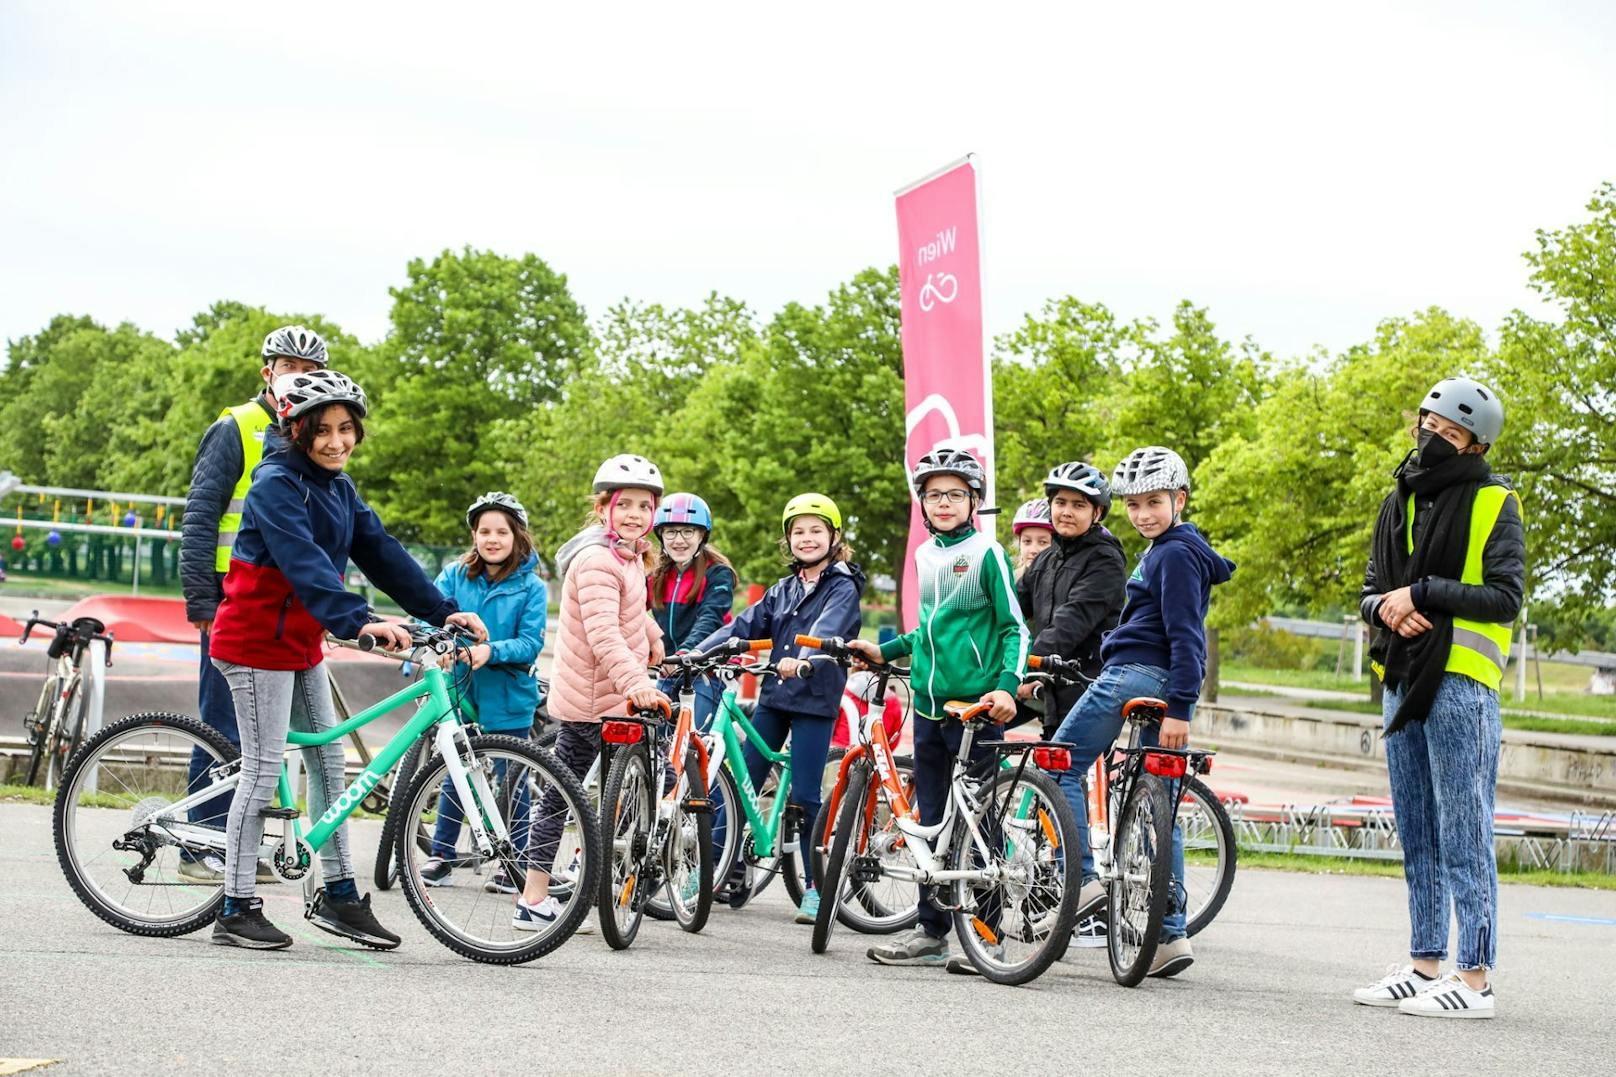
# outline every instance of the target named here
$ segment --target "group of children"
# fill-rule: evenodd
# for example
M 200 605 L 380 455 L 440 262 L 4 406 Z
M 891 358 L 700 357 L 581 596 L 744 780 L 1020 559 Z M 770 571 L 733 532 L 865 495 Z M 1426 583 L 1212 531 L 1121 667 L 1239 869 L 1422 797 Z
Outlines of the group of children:
M 1087 817 L 1081 776 L 1116 736 L 1127 697 L 1156 694 L 1170 703 L 1160 742 L 1184 745 L 1204 669 L 1204 620 L 1210 588 L 1233 570 L 1181 516 L 1190 481 L 1184 462 L 1171 450 L 1149 447 L 1127 456 L 1110 479 L 1089 463 L 1063 463 L 1048 472 L 1044 500 L 1023 506 L 1015 521 L 1019 566 L 977 521 L 987 487 L 981 462 L 966 450 L 942 446 L 921 458 L 910 479 L 932 539 L 916 550 L 920 597 L 919 625 L 881 646 L 859 639 L 865 575 L 853 562 L 837 503 L 819 492 L 792 496 L 782 509 L 780 543 L 789 571 L 757 602 L 732 618 L 735 571 L 711 542 L 714 521 L 708 504 L 689 492 L 668 494 L 658 466 L 639 455 L 616 455 L 599 466 L 585 524 L 555 555 L 561 591 L 547 710 L 560 724 L 553 754 L 582 778 L 600 751 L 602 719 L 667 702 L 671 682 L 655 677 L 667 655 L 739 638 L 769 638 L 779 676 L 765 680 L 752 722 L 775 751 L 789 742 L 794 776 L 788 799 L 807 821 L 819 814 L 820 782 L 848 674 L 835 664 L 812 663 L 796 636 L 844 637 L 869 661 L 912 660 L 915 780 L 922 823 L 940 818 L 962 727 L 942 719 L 946 700 L 981 700 L 998 723 L 1038 717 L 1047 733 L 1080 747 L 1063 786 L 1080 821 Z M 350 558 L 413 616 L 432 624 L 462 624 L 478 641 L 463 656 L 484 730 L 526 733 L 539 699 L 532 668 L 545 640 L 547 595 L 522 504 L 496 491 L 476 499 L 465 514 L 472 548 L 433 581 L 384 529 L 342 470 L 363 435 L 367 404 L 362 390 L 342 374 L 322 368 L 277 377 L 267 390 L 279 430 L 253 474 L 213 627 L 211 660 L 231 686 L 242 736 L 243 776 L 228 817 L 224 907 L 214 940 L 259 949 L 290 945 L 253 896 L 256 852 L 289 727 L 322 728 L 335 722 L 320 648 L 325 634 L 406 646 L 403 629 L 370 620 L 363 600 L 345 588 L 342 569 Z M 556 804 L 515 808 L 530 869 L 525 878 L 489 877 L 484 889 L 514 895 L 513 927 L 543 931 L 562 911 L 548 887 L 561 833 Z M 324 883 L 314 925 L 375 946 L 398 945 L 357 892 L 345 834 L 322 851 Z M 945 911 L 925 892 L 917 929 L 868 951 L 882 964 L 938 964 L 969 973 L 969 961 L 948 959 Z M 1059 655 L 1095 679 L 1092 688 L 1060 688 L 1039 701 L 1024 680 L 1029 654 Z M 452 852 L 461 821 L 449 789 L 443 791 L 425 883 L 454 886 Z M 1121 545 L 1103 524 L 1116 495 L 1152 546 L 1128 579 Z M 318 814 L 343 789 L 340 749 L 310 751 L 311 809 Z M 1170 918 L 1155 972 L 1169 976 L 1191 963 L 1181 909 Z M 817 911 L 809 830 L 801 829 L 804 896 L 795 919 L 811 923 Z M 1092 912 L 1103 892 L 1086 857 L 1081 905 Z M 697 721 L 705 726 L 717 703 L 716 687 L 699 689 Z M 746 761 L 755 785 L 767 773 L 764 759 L 749 748 Z

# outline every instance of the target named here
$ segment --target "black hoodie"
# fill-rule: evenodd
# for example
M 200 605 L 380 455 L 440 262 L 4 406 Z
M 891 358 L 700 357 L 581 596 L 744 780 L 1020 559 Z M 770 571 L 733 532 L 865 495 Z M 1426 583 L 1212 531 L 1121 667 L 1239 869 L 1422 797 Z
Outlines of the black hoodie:
M 1101 668 L 1100 647 L 1103 634 L 1116 626 L 1122 609 L 1127 572 L 1125 554 L 1118 539 L 1098 522 L 1082 535 L 1068 539 L 1056 533 L 1050 547 L 1040 553 L 1017 584 L 1017 597 L 1034 637 L 1029 652 L 1034 655 L 1052 655 L 1077 662 L 1084 675 L 1094 678 Z M 1046 725 L 1058 723 L 1082 694 L 1081 685 L 1057 689 L 1049 699 Z

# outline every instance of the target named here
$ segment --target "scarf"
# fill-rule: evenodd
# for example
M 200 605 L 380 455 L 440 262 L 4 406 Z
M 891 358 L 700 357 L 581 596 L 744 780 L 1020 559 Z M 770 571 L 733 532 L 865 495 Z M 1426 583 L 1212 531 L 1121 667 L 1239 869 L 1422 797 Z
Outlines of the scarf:
M 1491 468 L 1481 454 L 1459 454 L 1450 443 L 1436 436 L 1422 436 L 1420 445 L 1406 456 L 1394 473 L 1397 485 L 1381 504 L 1371 547 L 1377 578 L 1384 593 L 1431 577 L 1460 578 L 1468 545 L 1472 509 L 1477 490 L 1491 478 Z M 1442 611 L 1420 610 L 1432 629 L 1408 639 L 1386 628 L 1377 629 L 1370 653 L 1384 668 L 1384 682 L 1403 691 L 1402 700 L 1385 734 L 1390 737 L 1410 721 L 1425 721 L 1442 678 L 1453 637 L 1453 615 Z M 1413 554 L 1408 550 L 1409 495 L 1418 500 L 1434 499 L 1428 520 Z

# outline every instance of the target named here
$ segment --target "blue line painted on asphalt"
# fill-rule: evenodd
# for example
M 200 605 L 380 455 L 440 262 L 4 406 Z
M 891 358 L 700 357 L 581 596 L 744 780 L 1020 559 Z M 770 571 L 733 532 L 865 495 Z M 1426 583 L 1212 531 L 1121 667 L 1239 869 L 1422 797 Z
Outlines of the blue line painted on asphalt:
M 1570 915 L 1543 913 L 1526 913 L 1528 919 L 1599 926 L 1616 927 L 1616 919 L 1610 918 L 1576 916 Z

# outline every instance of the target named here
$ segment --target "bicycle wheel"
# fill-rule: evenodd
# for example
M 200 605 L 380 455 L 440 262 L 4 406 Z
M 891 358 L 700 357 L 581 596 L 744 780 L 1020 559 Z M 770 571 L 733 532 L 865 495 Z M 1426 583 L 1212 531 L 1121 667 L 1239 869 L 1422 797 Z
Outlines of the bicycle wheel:
M 643 745 L 619 751 L 613 761 L 602 793 L 600 818 L 606 861 L 597 898 L 602 934 L 612 949 L 624 949 L 631 945 L 642 921 L 645 899 L 653 888 L 653 876 L 656 870 L 651 844 L 657 822 L 657 797 L 649 754 Z
M 48 743 L 52 732 L 52 722 L 59 678 L 49 675 L 44 683 L 34 709 L 23 721 L 31 750 L 24 784 L 31 786 L 37 781 L 47 754 Z
M 985 808 L 975 824 L 963 815 L 956 818 L 948 856 L 948 868 L 955 871 L 993 871 L 997 879 L 959 882 L 953 885 L 955 933 L 962 949 L 982 976 L 997 983 L 1015 985 L 1031 982 L 1065 954 L 1076 919 L 1082 869 L 1076 851 L 1078 828 L 1067 798 L 1053 778 L 1032 766 L 997 770 L 975 793 Z
M 918 920 L 919 885 L 911 880 L 893 877 L 883 873 L 879 879 L 854 883 L 837 909 L 842 924 L 863 934 L 890 934 L 913 926 Z M 917 865 L 905 837 L 897 828 L 890 801 L 883 785 L 871 787 L 875 804 L 865 853 L 878 859 L 883 864 L 913 868 Z M 832 803 L 827 799 L 822 806 L 815 828 L 815 879 L 822 877 L 827 853 L 834 836 L 835 827 L 830 817 Z M 914 797 L 912 762 L 906 755 L 895 758 L 901 782 L 911 803 Z
M 857 765 L 850 770 L 823 876 L 819 878 L 820 902 L 813 926 L 811 948 L 814 953 L 821 954 L 826 951 L 838 917 L 838 910 L 851 887 L 849 878 L 849 856 L 857 856 L 864 843 L 868 819 L 866 800 L 869 790 L 869 772 L 864 765 Z
M 398 877 L 400 822 L 401 815 L 393 810 L 396 797 L 389 800 L 388 809 L 384 816 L 374 866 L 373 881 L 377 889 L 385 891 L 391 889 Z M 390 787 L 394 792 L 406 789 L 420 766 L 430 740 L 430 735 L 423 735 L 412 744 L 401 760 Z M 423 851 L 430 853 L 430 838 L 425 835 L 425 828 L 417 823 L 416 842 L 425 838 L 427 845 Z
M 1226 809 L 1211 789 L 1197 778 L 1187 778 L 1177 820 L 1183 834 L 1185 851 L 1185 876 L 1183 881 L 1188 936 L 1193 936 L 1210 924 L 1224 905 L 1231 891 L 1237 865 L 1238 851 L 1232 824 Z
M 502 780 L 512 785 L 515 817 L 489 829 L 495 857 L 512 880 L 523 881 L 529 868 L 551 872 L 554 863 L 540 863 L 528 848 L 529 822 L 535 831 L 547 823 L 561 833 L 566 858 L 575 857 L 581 885 L 568 896 L 555 920 L 535 930 L 519 929 L 513 922 L 515 895 L 488 892 L 481 886 L 427 888 L 420 872 L 429 855 L 410 842 L 400 843 L 401 887 L 415 915 L 432 936 L 458 954 L 488 964 L 517 964 L 544 956 L 566 941 L 590 911 L 600 876 L 601 852 L 598 822 L 576 777 L 552 756 L 522 738 L 487 734 L 469 737 L 471 773 L 481 775 L 493 799 Z M 435 820 L 441 787 L 449 766 L 442 755 L 433 754 L 392 809 L 404 812 L 402 819 L 427 825 Z M 484 863 L 490 858 L 476 848 L 474 830 L 469 822 L 462 827 L 450 857 L 453 864 Z M 494 802 L 485 809 L 474 804 L 462 812 L 470 818 L 492 819 Z
M 217 847 L 184 845 L 164 828 L 166 807 L 187 795 L 188 769 L 193 749 L 202 749 L 210 758 L 210 770 L 235 761 L 239 752 L 220 734 L 197 720 L 173 714 L 145 713 L 124 719 L 94 735 L 69 765 L 55 799 L 53 826 L 58 861 L 73 891 L 96 916 L 128 933 L 169 938 L 195 931 L 212 922 L 223 902 L 223 880 L 196 881 L 179 874 L 182 848 L 199 855 L 223 849 L 224 814 L 196 822 L 219 831 Z M 227 813 L 234 784 L 220 792 Z M 197 789 L 214 780 L 204 776 Z
M 693 746 L 688 748 L 679 785 L 676 789 L 668 835 L 663 847 L 665 891 L 673 916 L 684 930 L 694 933 L 702 930 L 710 914 L 712 902 L 714 855 L 712 831 L 713 817 L 710 809 L 691 811 L 684 804 L 689 799 L 706 800 L 705 780 L 699 768 L 699 758 Z
M 1115 839 L 1115 876 L 1108 887 L 1108 954 L 1113 976 L 1121 986 L 1133 987 L 1143 980 L 1155 956 L 1169 895 L 1171 856 L 1171 806 L 1164 784 L 1155 776 L 1141 771 L 1136 777 L 1117 823 Z
M 749 839 L 749 831 L 733 778 L 725 766 L 716 772 L 716 779 L 710 787 L 710 795 L 713 805 L 715 899 L 722 893 L 722 901 L 730 904 L 729 881 L 742 858 L 742 842 Z
M 759 856 L 754 849 L 749 821 L 740 835 L 737 860 L 742 866 L 742 881 L 732 888 L 729 902 L 732 909 L 740 909 L 764 891 L 778 874 L 783 877 L 792 905 L 800 907 L 806 888 L 800 851 L 799 822 L 789 806 L 782 817 L 774 848 L 766 854 Z M 758 811 L 767 819 L 772 814 L 774 796 L 781 795 L 778 789 L 779 768 L 777 764 L 766 778 L 758 797 Z
M 70 680 L 62 698 L 45 765 L 44 786 L 48 791 L 59 786 L 73 755 L 82 743 L 85 702 L 81 679 L 76 673 Z

